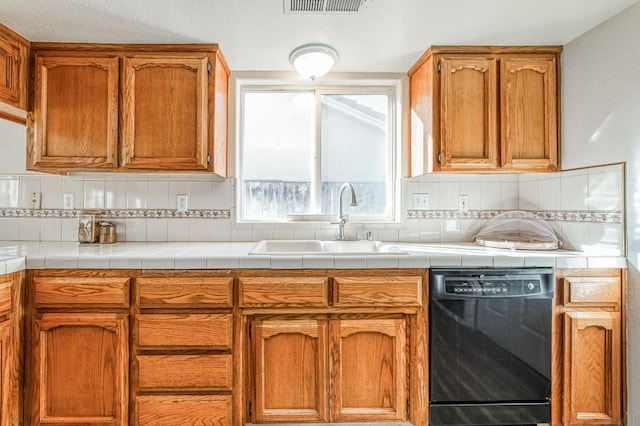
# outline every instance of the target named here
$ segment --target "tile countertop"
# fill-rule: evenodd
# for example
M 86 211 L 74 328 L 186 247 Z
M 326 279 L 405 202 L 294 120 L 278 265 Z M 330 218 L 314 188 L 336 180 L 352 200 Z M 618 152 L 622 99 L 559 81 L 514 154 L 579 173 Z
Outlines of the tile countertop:
M 0 275 L 27 269 L 70 268 L 105 269 L 234 269 L 238 268 L 255 269 L 331 269 L 465 267 L 544 267 L 567 268 L 626 268 L 626 258 L 621 256 L 601 256 L 566 250 L 534 251 L 486 248 L 470 243 L 442 244 L 388 243 L 405 252 L 401 254 L 350 255 L 306 254 L 286 256 L 256 255 L 249 254 L 257 242 L 136 242 L 105 245 L 93 244 L 80 244 L 76 242 L 34 242 L 0 241 Z

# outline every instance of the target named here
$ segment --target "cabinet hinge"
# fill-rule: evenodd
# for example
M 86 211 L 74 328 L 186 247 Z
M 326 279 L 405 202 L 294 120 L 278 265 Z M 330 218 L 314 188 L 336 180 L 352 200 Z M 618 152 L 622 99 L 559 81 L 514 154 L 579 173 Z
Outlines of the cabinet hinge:
M 406 401 L 406 409 L 407 417 L 410 410 L 410 402 L 408 398 Z
M 438 153 L 437 158 L 437 162 L 440 164 L 442 164 L 442 153 Z
M 441 71 L 441 63 L 438 63 L 437 66 L 437 73 L 440 73 Z
M 207 62 L 207 72 L 210 76 L 212 72 L 212 70 L 211 63 L 209 62 Z
M 208 166 L 210 163 L 210 154 L 207 154 L 206 158 L 206 162 Z
M 248 416 L 250 420 L 252 417 L 252 403 L 253 402 L 249 401 L 248 406 Z

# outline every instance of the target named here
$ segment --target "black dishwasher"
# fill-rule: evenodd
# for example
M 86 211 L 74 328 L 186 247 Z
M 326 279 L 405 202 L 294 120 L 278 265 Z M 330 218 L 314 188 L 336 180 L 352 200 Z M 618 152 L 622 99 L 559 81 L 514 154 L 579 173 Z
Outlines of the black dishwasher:
M 430 338 L 429 413 L 431 425 L 522 425 L 550 422 L 552 301 L 554 293 L 554 280 L 553 269 L 547 268 L 493 269 L 431 269 L 430 274 Z

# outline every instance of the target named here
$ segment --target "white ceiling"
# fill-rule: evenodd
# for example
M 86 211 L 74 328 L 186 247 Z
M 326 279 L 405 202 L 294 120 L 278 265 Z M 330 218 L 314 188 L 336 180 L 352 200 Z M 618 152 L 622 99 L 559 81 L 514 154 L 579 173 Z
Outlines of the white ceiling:
M 219 43 L 232 71 L 291 71 L 288 55 L 297 46 L 313 42 L 329 44 L 337 50 L 340 57 L 334 70 L 344 72 L 406 72 L 429 45 L 466 44 L 524 45 L 554 44 L 563 45 L 640 0 L 368 0 L 360 13 L 353 15 L 319 15 L 315 16 L 287 15 L 283 14 L 283 0 L 0 0 L 0 22 L 32 41 L 158 43 Z

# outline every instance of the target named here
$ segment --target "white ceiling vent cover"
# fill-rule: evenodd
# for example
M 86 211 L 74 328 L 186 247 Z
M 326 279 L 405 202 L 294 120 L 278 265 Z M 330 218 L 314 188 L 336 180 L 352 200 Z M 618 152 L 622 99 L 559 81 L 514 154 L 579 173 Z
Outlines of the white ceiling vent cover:
M 372 0 L 283 0 L 284 4 L 284 14 L 289 15 L 317 15 L 340 14 L 357 14 L 361 12 L 367 2 Z

